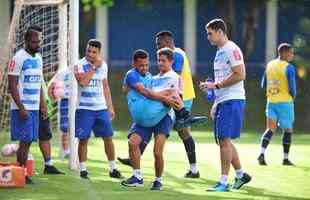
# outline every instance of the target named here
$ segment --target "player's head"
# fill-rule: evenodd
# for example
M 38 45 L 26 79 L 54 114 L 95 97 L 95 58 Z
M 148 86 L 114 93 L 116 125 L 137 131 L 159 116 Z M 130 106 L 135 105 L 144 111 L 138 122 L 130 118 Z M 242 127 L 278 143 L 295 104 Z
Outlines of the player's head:
M 206 24 L 205 29 L 207 31 L 207 35 L 208 39 L 212 45 L 219 45 L 227 36 L 226 37 L 227 28 L 226 23 L 221 19 L 213 19 Z
M 174 38 L 172 32 L 165 30 L 163 31 L 161 31 L 156 34 L 156 36 L 155 40 L 157 49 L 160 49 L 165 47 L 174 48 Z
M 278 54 L 280 57 L 280 59 L 285 60 L 289 62 L 291 62 L 294 58 L 294 50 L 292 46 L 290 45 L 292 44 L 285 43 L 281 43 L 278 47 Z
M 171 70 L 172 69 L 173 59 L 173 50 L 169 48 L 165 47 L 166 48 L 162 48 L 157 51 L 157 61 L 160 73 L 165 73 Z
M 132 57 L 133 61 L 133 66 L 138 70 L 141 75 L 145 75 L 149 70 L 149 56 L 148 52 L 142 49 L 137 49 L 139 50 L 135 50 Z
M 93 62 L 100 56 L 101 46 L 101 42 L 98 40 L 94 39 L 90 39 L 87 44 L 86 51 L 85 55 L 87 60 L 92 63 Z
M 39 52 L 41 47 L 42 41 L 42 28 L 36 25 L 31 25 L 27 30 L 25 33 L 24 37 L 25 43 L 25 48 L 31 53 L 35 53 Z

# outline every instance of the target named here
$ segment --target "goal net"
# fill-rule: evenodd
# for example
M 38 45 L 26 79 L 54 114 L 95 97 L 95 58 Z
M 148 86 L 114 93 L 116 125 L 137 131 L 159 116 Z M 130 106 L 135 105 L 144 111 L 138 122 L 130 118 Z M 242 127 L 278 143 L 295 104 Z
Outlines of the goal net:
M 68 0 L 15 0 L 14 10 L 12 16 L 7 47 L 1 47 L 3 48 L 7 48 L 5 59 L 2 59 L 0 64 L 3 69 L 2 81 L 0 87 L 0 94 L 2 94 L 0 98 L 0 124 L 1 128 L 5 129 L 9 128 L 10 100 L 8 91 L 7 70 L 7 65 L 8 61 L 14 54 L 18 50 L 24 46 L 24 34 L 28 27 L 32 25 L 37 25 L 42 28 L 43 42 L 41 50 L 41 54 L 43 59 L 43 69 L 44 79 L 46 83 L 57 73 L 57 71 L 67 67 L 71 65 L 70 58 L 72 58 L 68 49 L 70 46 L 70 36 L 69 32 L 71 20 L 69 13 L 70 9 Z M 57 103 L 54 103 L 53 106 L 55 110 L 54 115 L 50 116 L 52 126 L 56 129 L 58 121 L 57 117 Z

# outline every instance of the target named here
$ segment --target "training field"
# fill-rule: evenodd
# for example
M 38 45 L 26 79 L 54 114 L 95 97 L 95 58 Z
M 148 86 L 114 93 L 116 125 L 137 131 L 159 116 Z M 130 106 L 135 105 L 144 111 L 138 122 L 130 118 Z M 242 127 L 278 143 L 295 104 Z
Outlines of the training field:
M 279 199 L 292 200 L 310 199 L 310 135 L 298 135 L 294 136 L 293 144 L 291 150 L 291 160 L 297 164 L 295 167 L 281 166 L 282 156 L 282 151 L 281 138 L 278 136 L 274 137 L 266 155 L 267 167 L 258 166 L 256 159 L 259 148 L 259 142 L 260 134 L 249 133 L 243 134 L 242 139 L 238 141 L 237 145 L 243 166 L 253 177 L 251 182 L 238 191 L 219 193 L 206 192 L 205 189 L 209 186 L 215 184 L 219 176 L 219 153 L 211 132 L 193 132 L 197 142 L 198 161 L 201 175 L 201 179 L 185 179 L 183 176 L 188 166 L 183 145 L 177 137 L 174 131 L 166 144 L 165 153 L 165 172 L 163 177 L 164 185 L 163 191 L 150 191 L 149 189 L 154 176 L 152 149 L 152 144 L 149 145 L 142 159 L 142 172 L 144 176 L 144 188 L 126 188 L 120 185 L 120 180 L 112 179 L 108 176 L 108 164 L 106 160 L 102 141 L 98 139 L 94 139 L 90 142 L 88 166 L 90 181 L 80 179 L 76 172 L 67 170 L 67 162 L 63 162 L 57 159 L 55 155 L 58 155 L 56 144 L 53 151 L 55 165 L 66 172 L 66 175 L 42 175 L 42 158 L 36 144 L 33 145 L 31 150 L 35 158 L 37 175 L 33 178 L 34 184 L 22 189 L 0 189 L 0 200 L 100 200 L 148 200 L 152 199 L 167 200 L 172 200 L 219 199 L 240 199 L 275 200 Z M 117 131 L 115 138 L 116 151 L 118 156 L 123 156 L 127 155 L 127 147 L 126 132 L 122 131 Z M 120 169 L 125 177 L 131 176 L 131 169 L 126 166 L 122 166 L 118 163 Z M 0 133 L 0 145 L 8 140 L 7 134 Z M 231 173 L 230 182 L 233 182 L 233 173 Z

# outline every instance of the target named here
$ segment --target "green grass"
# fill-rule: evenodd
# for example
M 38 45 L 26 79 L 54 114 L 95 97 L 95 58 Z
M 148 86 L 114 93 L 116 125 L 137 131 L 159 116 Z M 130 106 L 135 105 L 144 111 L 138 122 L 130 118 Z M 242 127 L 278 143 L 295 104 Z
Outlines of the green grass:
M 278 200 L 276 199 L 297 200 L 310 199 L 310 149 L 309 147 L 310 135 L 294 135 L 294 143 L 291 149 L 291 158 L 297 165 L 294 167 L 286 167 L 281 165 L 282 157 L 282 149 L 280 136 L 274 137 L 272 143 L 268 149 L 266 156 L 267 161 L 269 165 L 265 167 L 258 166 L 256 159 L 259 148 L 259 134 L 244 134 L 241 140 L 237 141 L 237 145 L 243 165 L 243 168 L 250 173 L 253 177 L 252 181 L 240 190 L 227 193 L 218 193 L 206 192 L 205 189 L 216 182 L 219 176 L 219 151 L 218 146 L 214 144 L 213 135 L 209 132 L 199 132 L 195 131 L 193 134 L 197 142 L 197 153 L 201 176 L 201 179 L 185 179 L 183 176 L 188 166 L 183 145 L 174 131 L 166 144 L 165 155 L 164 191 L 160 192 L 156 191 L 150 191 L 149 188 L 154 176 L 152 149 L 152 144 L 149 145 L 142 159 L 142 171 L 146 185 L 142 188 L 127 188 L 120 186 L 120 180 L 111 179 L 108 175 L 108 164 L 104 152 L 103 143 L 101 140 L 92 138 L 89 148 L 89 159 L 87 163 L 90 174 L 91 181 L 81 180 L 76 172 L 71 171 L 67 169 L 67 163 L 54 158 L 55 165 L 66 172 L 65 176 L 42 175 L 42 158 L 36 144 L 33 145 L 31 150 L 35 157 L 37 174 L 33 179 L 36 184 L 19 189 L 0 189 L 0 200 L 54 200 L 59 199 L 86 200 L 115 200 L 131 199 L 138 200 L 153 199 L 168 200 L 179 199 L 177 200 L 198 199 L 236 199 Z M 125 131 L 117 131 L 115 138 L 115 143 L 117 155 L 122 156 L 127 156 L 127 143 Z M 119 167 L 125 177 L 129 177 L 132 173 L 129 167 L 119 165 Z M 8 141 L 8 135 L 0 132 L 0 145 Z M 57 155 L 57 145 L 54 144 L 53 154 Z M 230 182 L 233 182 L 233 170 L 230 176 Z

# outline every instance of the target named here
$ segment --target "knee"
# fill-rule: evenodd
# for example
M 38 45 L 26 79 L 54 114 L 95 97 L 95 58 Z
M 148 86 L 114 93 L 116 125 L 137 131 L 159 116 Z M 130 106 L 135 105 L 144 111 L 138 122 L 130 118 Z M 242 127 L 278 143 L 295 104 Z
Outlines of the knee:
M 163 158 L 163 154 L 162 151 L 156 149 L 155 148 L 153 152 L 155 160 L 159 160 Z
M 130 148 L 132 149 L 136 149 L 139 148 L 140 142 L 139 140 L 135 139 L 130 139 L 128 143 Z
M 229 147 L 231 143 L 229 139 L 220 139 L 219 141 L 219 145 L 221 149 L 224 148 L 228 148 Z

